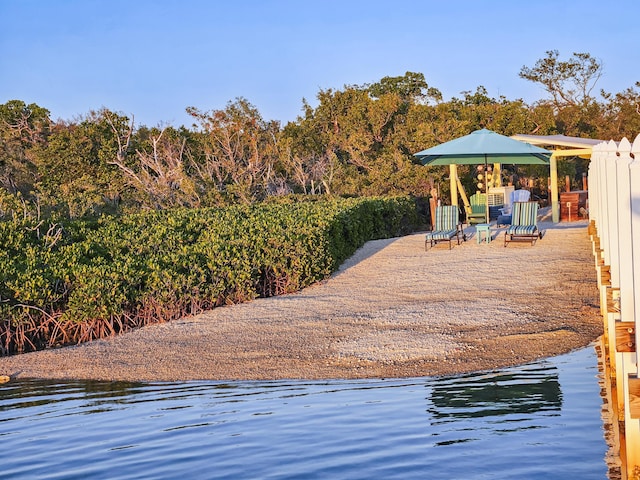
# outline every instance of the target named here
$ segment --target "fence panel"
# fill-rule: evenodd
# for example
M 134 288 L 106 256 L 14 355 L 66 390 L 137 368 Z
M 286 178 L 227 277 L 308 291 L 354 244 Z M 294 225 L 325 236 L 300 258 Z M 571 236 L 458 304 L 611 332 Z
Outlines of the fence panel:
M 639 327 L 640 323 L 640 134 L 632 145 L 626 138 L 618 143 L 611 141 L 594 146 L 589 169 L 589 203 L 590 229 L 594 243 L 594 252 L 605 332 L 603 336 L 603 362 L 610 406 L 613 410 L 614 426 L 619 444 L 623 470 L 623 478 L 639 478 L 640 472 L 640 382 L 636 347 L 640 339 Z

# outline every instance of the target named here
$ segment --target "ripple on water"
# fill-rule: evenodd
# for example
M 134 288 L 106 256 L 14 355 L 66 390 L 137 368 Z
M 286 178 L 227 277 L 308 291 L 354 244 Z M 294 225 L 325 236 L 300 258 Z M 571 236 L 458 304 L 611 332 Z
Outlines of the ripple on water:
M 0 386 L 0 438 L 4 447 L 3 478 L 349 478 L 401 478 L 601 479 L 606 477 L 605 453 L 607 449 L 602 433 L 597 365 L 592 347 L 570 354 L 514 368 L 457 376 L 385 380 L 323 381 L 141 383 L 20 380 Z

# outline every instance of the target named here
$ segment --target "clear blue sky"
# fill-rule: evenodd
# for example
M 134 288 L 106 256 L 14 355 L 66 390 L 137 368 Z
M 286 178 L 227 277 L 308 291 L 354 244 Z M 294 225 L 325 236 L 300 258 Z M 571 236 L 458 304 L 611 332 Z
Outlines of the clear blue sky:
M 184 109 L 191 105 L 203 110 L 220 109 L 237 97 L 246 97 L 267 120 L 291 121 L 301 114 L 302 97 L 315 106 L 318 90 L 376 82 L 385 76 L 399 76 L 408 71 L 423 73 L 430 86 L 438 88 L 447 100 L 483 85 L 492 97 L 522 98 L 529 103 L 545 96 L 541 88 L 517 77 L 522 65 L 533 66 L 548 50 L 557 49 L 565 61 L 574 52 L 588 52 L 604 63 L 604 74 L 597 87 L 616 93 L 634 85 L 640 78 L 640 0 L 488 0 L 484 1 L 440 0 L 273 0 L 0 0 L 0 104 L 15 98 L 50 109 L 53 118 L 70 119 L 102 107 L 135 116 L 137 125 L 193 124 Z

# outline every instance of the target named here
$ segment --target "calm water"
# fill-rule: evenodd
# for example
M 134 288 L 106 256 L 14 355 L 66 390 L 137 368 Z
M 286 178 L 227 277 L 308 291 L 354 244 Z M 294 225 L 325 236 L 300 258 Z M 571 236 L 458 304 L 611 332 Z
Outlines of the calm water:
M 146 383 L 16 381 L 0 386 L 0 439 L 3 455 L 0 473 L 1 478 L 197 478 L 274 479 L 297 478 L 343 479 L 604 479 L 607 473 L 604 458 L 607 448 L 603 439 L 597 365 L 593 347 L 566 355 L 519 367 L 465 376 L 363 381 L 321 381 Z

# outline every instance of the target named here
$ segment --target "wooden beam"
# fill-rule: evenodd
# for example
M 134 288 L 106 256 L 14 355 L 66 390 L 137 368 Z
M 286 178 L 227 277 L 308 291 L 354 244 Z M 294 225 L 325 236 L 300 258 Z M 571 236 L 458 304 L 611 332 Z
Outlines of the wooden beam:
M 587 159 L 591 158 L 592 148 L 580 148 L 578 149 L 554 150 L 553 149 L 552 157 L 569 157 L 576 156 Z
M 472 211 L 469 201 L 463 186 L 456 172 L 456 179 L 458 188 L 458 192 L 460 196 L 462 199 L 465 210 L 467 213 L 467 215 L 470 215 Z
M 629 407 L 630 417 L 633 419 L 640 419 L 640 379 L 635 376 L 628 376 L 629 396 Z
M 601 284 L 607 286 L 611 286 L 611 275 L 610 268 L 612 268 L 608 265 L 602 264 L 600 267 L 600 272 Z
M 620 353 L 629 353 L 636 352 L 635 329 L 635 322 L 616 322 L 615 327 L 615 337 L 616 351 Z
M 620 313 L 620 290 L 616 288 L 610 287 L 606 287 L 607 301 L 607 311 L 610 313 Z

